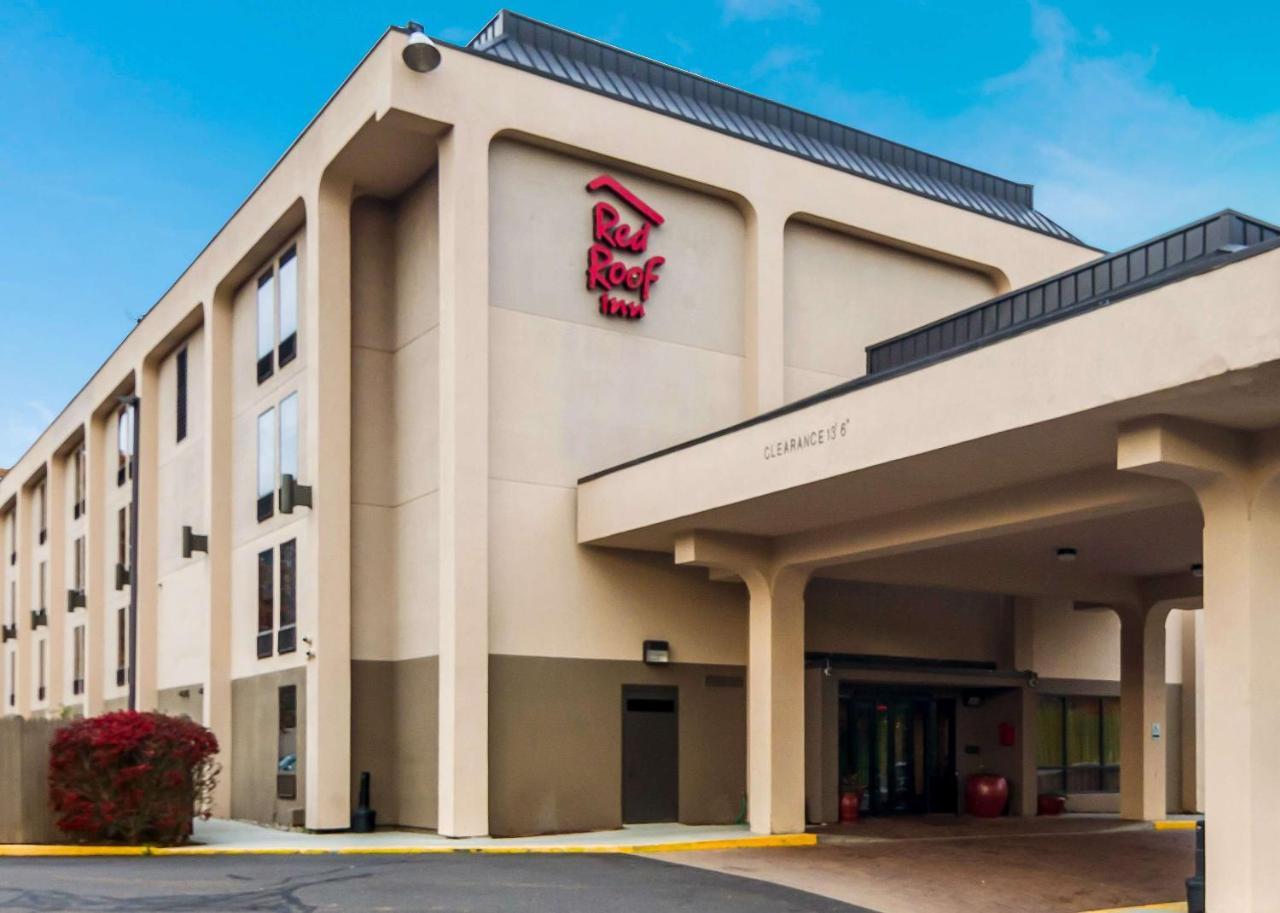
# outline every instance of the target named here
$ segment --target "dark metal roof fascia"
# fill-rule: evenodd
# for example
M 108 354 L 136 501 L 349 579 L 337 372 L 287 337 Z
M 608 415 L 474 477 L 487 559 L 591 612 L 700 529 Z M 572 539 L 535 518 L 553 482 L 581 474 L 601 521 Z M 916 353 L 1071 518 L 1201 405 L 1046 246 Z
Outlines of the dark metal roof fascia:
M 1280 237 L 1279 227 L 1227 209 L 1146 241 L 989 300 L 866 347 L 866 373 L 876 374 L 934 357 L 950 350 L 967 350 L 987 337 L 998 337 L 1011 328 L 1036 326 L 1061 313 L 1075 313 L 1132 291 L 1150 288 L 1193 268 L 1201 262 Z
M 829 400 L 906 375 L 967 353 L 1023 334 L 1180 281 L 1230 266 L 1236 263 L 1280 248 L 1280 235 L 1269 240 L 1235 251 L 1194 261 L 1185 269 L 1162 275 L 1156 280 L 1130 286 L 1107 298 L 1094 299 L 1086 308 L 1061 310 L 1032 324 L 1013 325 L 997 334 L 984 337 L 961 348 L 947 350 L 923 359 L 880 373 L 863 375 L 737 423 L 594 472 L 579 478 L 577 484 L 583 484 L 612 474 L 772 420 Z
M 908 192 L 1082 246 L 1089 246 L 1034 208 L 1033 188 L 899 144 L 524 16 L 502 9 L 463 50 L 548 78 Z

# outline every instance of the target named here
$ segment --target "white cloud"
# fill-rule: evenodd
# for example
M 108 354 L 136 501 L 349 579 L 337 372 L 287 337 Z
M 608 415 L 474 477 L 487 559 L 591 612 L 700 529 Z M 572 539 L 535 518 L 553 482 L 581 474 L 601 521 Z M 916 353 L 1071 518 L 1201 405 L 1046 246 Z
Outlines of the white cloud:
M 724 22 L 744 21 L 755 22 L 772 19 L 795 18 L 805 22 L 814 22 L 820 17 L 820 10 L 815 0 L 723 0 L 723 12 L 722 17 Z
M 819 53 L 816 49 L 798 46 L 782 45 L 772 48 L 752 66 L 750 73 L 751 77 L 756 79 L 775 73 L 792 71 L 800 65 L 811 61 L 818 57 Z

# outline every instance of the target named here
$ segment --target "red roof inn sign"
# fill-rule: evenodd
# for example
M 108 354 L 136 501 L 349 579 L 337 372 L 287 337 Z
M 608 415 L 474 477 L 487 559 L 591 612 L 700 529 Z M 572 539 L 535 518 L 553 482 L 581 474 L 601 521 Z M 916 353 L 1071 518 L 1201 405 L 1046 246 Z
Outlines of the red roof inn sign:
M 597 201 L 592 210 L 593 240 L 587 254 L 586 287 L 592 291 L 599 290 L 599 311 L 602 315 L 638 319 L 645 315 L 645 306 L 659 277 L 658 271 L 665 261 L 663 256 L 649 256 L 641 262 L 637 256 L 647 254 L 651 229 L 663 225 L 664 217 L 610 175 L 601 175 L 587 184 L 588 192 L 608 191 L 626 206 L 626 218 L 616 205 L 604 200 Z M 638 226 L 626 221 L 638 217 Z

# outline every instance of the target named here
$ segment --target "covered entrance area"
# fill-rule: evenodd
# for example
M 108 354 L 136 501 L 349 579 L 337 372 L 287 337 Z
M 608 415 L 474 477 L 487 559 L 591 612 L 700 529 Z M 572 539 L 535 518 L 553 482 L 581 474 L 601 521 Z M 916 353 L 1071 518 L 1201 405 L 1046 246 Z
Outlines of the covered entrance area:
M 1223 255 L 1213 266 L 1096 303 L 1077 318 L 1001 324 L 997 307 L 986 338 L 957 342 L 924 327 L 919 340 L 894 341 L 900 359 L 887 368 L 723 430 L 580 481 L 577 534 L 584 545 L 669 553 L 678 565 L 706 568 L 712 579 L 745 588 L 748 820 L 756 832 L 793 832 L 835 818 L 844 775 L 860 771 L 878 796 L 872 809 L 900 813 L 942 802 L 937 688 L 957 688 L 954 753 L 958 790 L 974 772 L 998 773 L 1009 785 L 1009 815 L 1033 816 L 1042 791 L 1067 792 L 1068 810 L 1118 812 L 1125 820 L 1158 820 L 1173 811 L 1207 811 L 1210 908 L 1271 911 L 1270 857 L 1280 832 L 1268 810 L 1280 802 L 1275 719 L 1280 718 L 1280 615 L 1273 602 L 1280 582 L 1280 312 L 1263 301 L 1280 286 L 1280 244 Z M 806 660 L 813 653 L 884 657 L 919 667 L 846 670 Z M 1040 736 L 1048 695 L 1079 726 Z M 959 681 L 947 662 L 988 662 Z M 973 707 L 962 698 L 968 689 L 988 695 Z

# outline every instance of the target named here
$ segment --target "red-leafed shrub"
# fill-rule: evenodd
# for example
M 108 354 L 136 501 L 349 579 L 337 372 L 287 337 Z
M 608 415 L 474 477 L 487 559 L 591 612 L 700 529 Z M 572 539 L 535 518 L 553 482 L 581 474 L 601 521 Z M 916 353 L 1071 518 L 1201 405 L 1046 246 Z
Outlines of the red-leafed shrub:
M 219 748 L 213 732 L 187 719 L 156 713 L 123 711 L 78 720 L 58 730 L 52 742 L 49 779 L 51 799 L 59 828 L 84 840 L 171 845 L 182 843 L 189 834 L 193 816 L 208 817 L 211 794 L 219 768 L 214 758 Z

